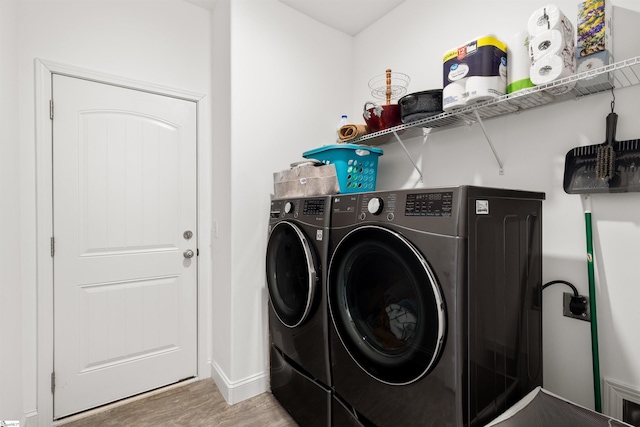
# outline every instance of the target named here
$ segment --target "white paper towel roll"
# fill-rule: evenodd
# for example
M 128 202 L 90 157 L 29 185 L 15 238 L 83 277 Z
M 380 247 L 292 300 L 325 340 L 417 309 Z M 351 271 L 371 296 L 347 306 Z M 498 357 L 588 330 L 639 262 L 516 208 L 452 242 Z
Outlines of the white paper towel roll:
M 557 55 L 562 53 L 566 49 L 570 49 L 570 46 L 565 39 L 562 32 L 555 30 L 547 30 L 540 33 L 531 39 L 530 46 L 530 53 L 532 61 L 534 62 L 546 55 Z
M 506 81 L 499 76 L 472 76 L 467 79 L 466 86 L 466 100 L 468 104 L 498 97 L 504 95 L 506 92 Z
M 573 27 L 571 23 L 557 6 L 550 4 L 535 11 L 530 17 L 528 21 L 528 27 L 529 35 L 533 37 L 544 31 L 554 29 L 562 31 L 566 31 L 567 27 L 571 27 L 571 34 Z
M 507 93 L 511 93 L 518 90 L 534 86 L 530 79 L 529 75 L 531 66 L 531 60 L 529 54 L 529 35 L 527 31 L 523 31 L 515 34 L 507 43 L 508 49 L 507 74 Z
M 572 75 L 575 71 L 570 67 L 566 66 L 564 59 L 558 55 L 548 55 L 543 57 L 539 60 L 533 63 L 530 72 L 530 77 L 532 82 L 536 85 L 540 85 L 552 82 Z M 575 86 L 575 82 L 571 82 L 564 85 L 550 88 L 546 91 L 555 95 L 559 95 L 568 92 Z
M 444 87 L 442 95 L 443 99 L 443 110 L 447 111 L 448 110 L 461 107 L 466 104 L 466 83 L 467 77 L 457 81 L 451 82 Z

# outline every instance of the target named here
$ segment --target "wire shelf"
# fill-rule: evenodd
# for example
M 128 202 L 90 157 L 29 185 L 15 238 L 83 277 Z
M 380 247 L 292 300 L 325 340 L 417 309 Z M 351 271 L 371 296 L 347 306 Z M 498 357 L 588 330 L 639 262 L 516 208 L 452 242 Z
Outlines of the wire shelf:
M 640 56 L 576 74 L 550 83 L 519 91 L 412 122 L 362 136 L 349 142 L 371 145 L 381 145 L 394 140 L 394 133 L 411 137 L 417 136 L 426 132 L 431 132 L 466 125 L 470 125 L 478 121 L 506 115 L 546 105 L 599 93 L 616 88 L 622 88 L 640 84 Z

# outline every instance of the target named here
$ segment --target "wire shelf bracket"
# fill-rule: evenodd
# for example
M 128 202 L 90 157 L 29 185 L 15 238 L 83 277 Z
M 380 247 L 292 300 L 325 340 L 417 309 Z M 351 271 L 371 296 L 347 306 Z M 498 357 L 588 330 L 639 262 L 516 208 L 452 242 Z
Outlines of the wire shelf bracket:
M 474 111 L 476 118 L 478 124 L 479 124 L 487 142 L 488 143 L 497 162 L 499 167 L 499 174 L 504 176 L 504 168 L 503 163 L 500 158 L 487 132 L 483 122 L 477 110 Z
M 395 130 L 392 133 L 403 149 L 406 155 L 410 161 L 413 165 L 415 170 L 417 171 L 420 177 L 420 181 L 422 184 L 423 180 L 423 175 L 421 169 L 414 160 L 409 152 L 406 147 L 402 140 L 399 136 Z

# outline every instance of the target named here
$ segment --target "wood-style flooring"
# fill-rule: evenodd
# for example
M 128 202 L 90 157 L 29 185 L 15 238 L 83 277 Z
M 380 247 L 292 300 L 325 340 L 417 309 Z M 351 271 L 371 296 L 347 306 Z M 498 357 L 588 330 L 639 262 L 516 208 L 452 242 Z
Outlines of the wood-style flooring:
M 205 379 L 172 389 L 129 403 L 108 409 L 94 415 L 64 424 L 63 427 L 98 427 L 102 426 L 153 427 L 196 427 L 200 426 L 215 427 L 261 426 L 278 427 L 292 427 L 297 425 L 269 392 L 257 396 L 233 405 L 227 404 L 212 379 Z

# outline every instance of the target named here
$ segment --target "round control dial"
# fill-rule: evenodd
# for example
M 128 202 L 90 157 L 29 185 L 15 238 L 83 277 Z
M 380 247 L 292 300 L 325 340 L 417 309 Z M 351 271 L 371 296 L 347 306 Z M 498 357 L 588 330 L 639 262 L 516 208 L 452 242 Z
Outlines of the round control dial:
M 294 208 L 294 204 L 291 202 L 286 202 L 284 208 L 285 213 L 288 214 L 293 212 Z
M 367 206 L 369 213 L 370 213 L 374 215 L 378 215 L 382 212 L 384 205 L 384 203 L 382 199 L 378 197 L 373 197 L 375 198 L 370 199 Z

